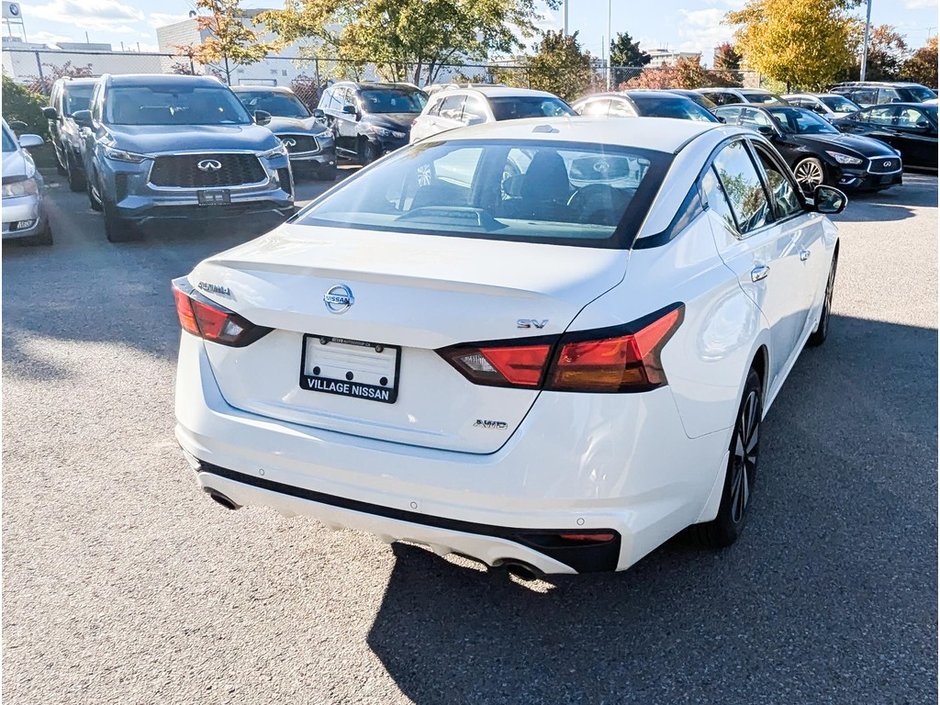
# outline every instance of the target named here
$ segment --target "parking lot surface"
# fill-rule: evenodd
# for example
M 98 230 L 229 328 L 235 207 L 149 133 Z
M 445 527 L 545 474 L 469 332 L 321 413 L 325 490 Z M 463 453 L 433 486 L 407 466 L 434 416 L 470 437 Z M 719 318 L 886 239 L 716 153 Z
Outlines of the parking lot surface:
M 680 536 L 623 574 L 576 576 L 526 583 L 412 546 L 386 546 L 375 538 L 260 509 L 227 512 L 200 493 L 173 437 L 173 389 L 179 329 L 168 284 L 204 257 L 250 237 L 231 224 L 172 233 L 160 228 L 138 243 L 112 245 L 105 240 L 101 216 L 53 174 L 48 176 L 55 244 L 51 249 L 3 245 L 3 696 L 10 704 L 325 703 L 934 703 L 937 696 L 937 178 L 907 174 L 904 187 L 854 199 L 840 217 L 841 253 L 830 338 L 822 348 L 806 350 L 767 417 L 757 491 L 746 532 L 738 545 L 717 554 L 697 549 Z M 308 199 L 325 187 L 301 183 L 298 193 Z

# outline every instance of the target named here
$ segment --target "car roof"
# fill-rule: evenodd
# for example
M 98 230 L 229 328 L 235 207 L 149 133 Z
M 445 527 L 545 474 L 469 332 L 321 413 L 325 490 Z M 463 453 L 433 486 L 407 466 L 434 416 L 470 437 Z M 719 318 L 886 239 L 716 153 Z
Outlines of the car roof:
M 62 77 L 56 80 L 56 83 L 60 83 L 74 85 L 83 85 L 94 84 L 99 81 L 99 77 Z
M 457 93 L 473 93 L 480 94 L 486 97 L 557 97 L 555 94 L 545 91 L 533 89 L 518 88 L 503 86 L 478 86 L 474 87 L 450 88 L 444 88 L 435 92 L 436 95 L 451 95 Z
M 855 82 L 845 82 L 836 84 L 832 87 L 848 88 L 857 87 L 861 88 L 871 86 L 905 87 L 914 86 L 919 86 L 923 85 L 916 82 L 896 81 L 898 82 L 886 81 L 859 81 Z
M 840 94 L 825 92 L 827 93 L 797 93 L 785 94 L 780 97 L 786 98 L 795 97 L 811 97 L 815 98 L 832 97 L 837 97 L 842 98 L 846 97 Z
M 533 141 L 548 141 L 579 142 L 641 148 L 661 152 L 674 153 L 691 140 L 708 131 L 725 125 L 715 123 L 663 118 L 632 118 L 628 120 L 575 116 L 563 117 L 531 118 L 486 123 L 445 132 L 428 138 L 421 142 L 460 140 L 487 139 L 513 140 L 518 142 Z
M 143 87 L 150 86 L 163 88 L 181 85 L 199 85 L 213 87 L 225 86 L 221 81 L 213 76 L 204 76 L 169 74 L 123 74 L 121 75 L 107 75 L 106 77 L 110 86 L 128 86 Z
M 262 91 L 294 94 L 294 91 L 288 87 L 284 86 L 252 85 L 240 85 L 231 87 L 234 92 L 253 92 Z
M 352 87 L 369 90 L 393 88 L 408 88 L 421 90 L 412 84 L 404 82 L 388 82 L 366 81 L 361 82 L 351 81 L 338 81 L 328 87 L 331 88 L 342 86 L 347 87 Z

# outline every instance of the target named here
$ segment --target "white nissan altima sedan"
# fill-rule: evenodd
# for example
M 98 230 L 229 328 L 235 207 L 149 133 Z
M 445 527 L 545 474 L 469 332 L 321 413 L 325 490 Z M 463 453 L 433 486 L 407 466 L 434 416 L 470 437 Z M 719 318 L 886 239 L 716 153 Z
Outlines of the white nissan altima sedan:
M 839 190 L 821 185 L 807 202 L 788 168 L 763 136 L 743 128 L 679 120 L 638 118 L 626 123 L 584 118 L 545 118 L 490 124 L 446 133 L 395 152 L 333 188 L 274 231 L 208 259 L 172 283 L 182 332 L 176 395 L 177 437 L 203 489 L 223 507 L 260 505 L 425 546 L 442 555 L 453 552 L 529 575 L 624 569 L 691 524 L 706 546 L 732 544 L 742 529 L 754 487 L 762 420 L 804 346 L 825 341 L 838 251 L 837 231 L 824 213 L 840 212 L 847 200 Z

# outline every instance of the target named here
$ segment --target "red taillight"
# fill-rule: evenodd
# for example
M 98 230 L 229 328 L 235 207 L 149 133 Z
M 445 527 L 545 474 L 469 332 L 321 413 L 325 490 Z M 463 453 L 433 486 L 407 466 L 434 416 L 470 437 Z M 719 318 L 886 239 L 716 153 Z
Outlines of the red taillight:
M 196 292 L 185 278 L 173 280 L 172 287 L 178 315 L 182 328 L 192 334 L 210 341 L 233 347 L 242 347 L 254 342 L 273 329 L 257 326 L 235 313 L 215 303 Z
M 550 372 L 545 388 L 563 391 L 608 392 L 643 391 L 667 384 L 660 357 L 661 350 L 682 321 L 682 306 L 672 309 L 648 322 L 634 332 L 612 337 L 595 337 L 596 333 L 578 333 L 565 336 Z
M 667 384 L 660 357 L 663 348 L 682 321 L 685 306 L 674 304 L 627 326 L 589 331 L 581 331 L 550 338 L 524 338 L 516 341 L 454 346 L 438 352 L 472 382 L 482 385 L 545 389 L 556 391 L 599 392 L 628 392 L 647 391 Z
M 468 347 L 456 347 L 443 350 L 441 354 L 472 382 L 494 386 L 538 387 L 552 348 L 550 343 L 534 345 L 526 345 L 524 339 L 520 345 Z

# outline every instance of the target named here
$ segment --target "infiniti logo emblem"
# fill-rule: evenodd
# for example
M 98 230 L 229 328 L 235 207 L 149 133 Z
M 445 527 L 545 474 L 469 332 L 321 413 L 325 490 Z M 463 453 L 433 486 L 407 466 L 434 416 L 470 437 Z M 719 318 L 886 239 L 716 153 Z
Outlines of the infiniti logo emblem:
M 892 164 L 893 163 L 889 160 L 886 160 L 883 164 L 884 167 L 890 167 Z
M 222 168 L 222 164 L 218 161 L 214 159 L 205 159 L 197 162 L 197 168 L 204 172 L 214 172 L 218 171 Z
M 345 285 L 336 285 L 331 288 L 324 294 L 323 299 L 327 309 L 332 313 L 341 314 L 347 311 L 355 302 L 351 289 Z
M 285 138 L 281 140 L 283 144 L 287 147 L 292 147 L 296 146 L 296 142 L 297 141 L 292 138 Z

